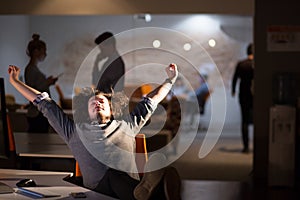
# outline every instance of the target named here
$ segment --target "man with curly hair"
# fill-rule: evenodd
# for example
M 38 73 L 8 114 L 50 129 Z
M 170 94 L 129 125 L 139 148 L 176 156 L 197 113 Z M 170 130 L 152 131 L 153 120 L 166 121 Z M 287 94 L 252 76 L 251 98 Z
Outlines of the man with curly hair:
M 157 104 L 163 100 L 169 92 L 178 75 L 177 65 L 171 63 L 166 69 L 168 77 L 163 84 L 151 92 L 137 104 L 137 106 L 130 113 L 126 113 L 128 103 L 128 99 L 120 92 L 105 93 L 91 89 L 83 89 L 81 93 L 73 99 L 74 119 L 70 119 L 60 108 L 54 101 L 50 99 L 47 93 L 38 91 L 26 85 L 18 79 L 20 70 L 17 66 L 9 66 L 10 83 L 26 98 L 34 104 L 42 112 L 54 129 L 64 140 L 68 145 L 79 164 L 83 177 L 84 186 L 90 189 L 116 198 L 125 199 L 171 199 L 173 200 L 180 199 L 180 178 L 175 168 L 169 167 L 152 171 L 147 171 L 140 181 L 135 160 L 135 137 L 150 118 L 157 106 Z M 149 161 L 151 166 L 150 157 Z

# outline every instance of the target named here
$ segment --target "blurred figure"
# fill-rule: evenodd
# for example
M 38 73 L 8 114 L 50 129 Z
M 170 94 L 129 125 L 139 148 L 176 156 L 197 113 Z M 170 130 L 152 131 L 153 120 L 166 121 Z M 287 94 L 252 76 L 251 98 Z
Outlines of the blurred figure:
M 210 92 L 209 89 L 207 82 L 208 75 L 206 74 L 200 74 L 200 85 L 196 90 L 195 92 L 199 107 L 200 113 L 200 114 L 204 114 L 205 109 L 205 105 L 207 98 L 208 97 Z
M 41 91 L 45 91 L 50 95 L 50 86 L 55 84 L 58 79 L 57 77 L 50 76 L 48 77 L 40 71 L 38 67 L 38 63 L 43 61 L 46 56 L 46 43 L 40 39 L 40 34 L 32 34 L 32 40 L 28 44 L 26 53 L 30 58 L 29 62 L 26 67 L 24 77 L 25 75 L 25 83 L 31 87 Z M 27 118 L 29 127 L 28 132 L 48 133 L 49 129 L 49 125 L 48 121 L 36 108 L 31 102 L 28 108 Z
M 236 89 L 237 81 L 240 80 L 239 91 L 239 100 L 241 111 L 242 118 L 241 123 L 243 147 L 242 153 L 248 153 L 249 151 L 249 132 L 248 127 L 250 123 L 252 123 L 253 96 L 252 87 L 254 74 L 253 59 L 254 58 L 253 53 L 253 45 L 249 44 L 247 48 L 247 58 L 238 62 L 236 67 L 232 81 L 232 96 L 234 97 L 236 93 Z
M 199 82 L 199 86 L 196 90 L 189 93 L 188 97 L 188 101 L 197 102 L 199 107 L 200 114 L 204 114 L 205 109 L 205 104 L 208 97 L 210 93 L 209 88 L 207 83 L 208 75 L 206 74 L 200 74 L 199 78 L 200 78 Z
M 116 42 L 115 38 L 111 32 L 104 32 L 98 36 L 95 40 L 95 42 L 98 46 L 101 52 L 97 55 L 92 73 L 92 83 L 93 87 L 95 87 L 100 91 L 108 93 L 112 91 L 112 88 L 115 92 L 122 91 L 124 87 L 124 83 L 125 65 L 123 60 L 119 54 L 116 48 Z M 103 65 L 99 71 L 99 62 L 104 61 L 102 60 L 107 59 Z
M 203 115 L 205 111 L 205 105 L 209 96 L 210 96 L 210 92 L 211 92 L 207 83 L 208 75 L 205 73 L 203 73 L 199 75 L 199 85 L 197 89 L 189 92 L 186 103 L 186 112 L 190 114 L 191 118 L 191 119 L 188 120 L 190 126 L 193 126 L 195 120 L 195 116 L 200 115 L 198 114 Z M 201 125 L 200 123 L 198 129 L 202 129 Z M 198 110 L 197 108 L 198 105 Z

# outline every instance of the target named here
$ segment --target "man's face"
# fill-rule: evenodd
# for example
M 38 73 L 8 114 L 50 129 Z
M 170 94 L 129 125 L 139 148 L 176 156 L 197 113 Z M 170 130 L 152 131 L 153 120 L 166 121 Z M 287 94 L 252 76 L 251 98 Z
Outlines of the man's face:
M 103 120 L 109 120 L 111 117 L 111 110 L 110 105 L 108 99 L 104 96 L 100 94 L 91 97 L 88 102 L 88 110 L 90 118 L 92 121 L 97 120 L 97 121 L 102 120 L 102 122 L 106 122 Z

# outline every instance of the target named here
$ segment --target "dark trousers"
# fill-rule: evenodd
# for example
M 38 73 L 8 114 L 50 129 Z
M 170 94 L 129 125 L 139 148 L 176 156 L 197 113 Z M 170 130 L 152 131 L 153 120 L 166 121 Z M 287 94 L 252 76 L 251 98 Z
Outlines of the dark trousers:
M 134 200 L 134 190 L 137 185 L 138 185 L 139 181 L 129 176 L 126 172 L 122 172 L 114 169 L 109 169 L 101 180 L 97 187 L 94 189 L 95 191 L 112 197 L 121 199 L 122 200 Z
M 241 124 L 242 138 L 244 149 L 244 150 L 248 150 L 249 148 L 249 131 L 248 129 L 249 125 L 253 123 L 253 97 L 251 93 L 252 92 L 244 92 L 239 94 L 239 98 L 241 110 L 242 120 Z
M 94 191 L 122 200 L 135 200 L 134 195 L 134 191 L 135 187 L 139 184 L 139 181 L 131 177 L 125 172 L 120 171 L 113 169 L 110 168 L 106 173 L 97 186 L 94 190 Z M 150 199 L 153 200 L 166 200 L 164 190 L 164 183 L 165 182 L 161 181 L 156 188 Z
M 248 149 L 249 149 L 249 132 L 248 128 L 249 126 L 252 122 L 252 106 L 247 105 L 243 105 L 241 104 L 242 121 L 241 126 L 243 146 L 245 150 Z

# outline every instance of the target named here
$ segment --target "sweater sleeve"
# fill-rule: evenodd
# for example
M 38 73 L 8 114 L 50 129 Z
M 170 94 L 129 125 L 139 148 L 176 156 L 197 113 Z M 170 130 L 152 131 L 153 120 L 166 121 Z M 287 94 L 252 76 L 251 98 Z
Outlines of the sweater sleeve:
M 43 114 L 48 120 L 50 124 L 53 128 L 64 140 L 64 141 L 68 142 L 73 135 L 76 129 L 74 121 L 65 113 L 63 111 L 52 99 L 48 98 L 43 100 L 37 105 L 38 110 L 42 112 Z
M 130 115 L 133 125 L 134 126 L 140 129 L 141 128 L 143 127 L 150 118 L 157 107 L 157 103 L 150 98 L 148 97 L 144 97 L 135 107 L 131 113 L 130 114 Z

